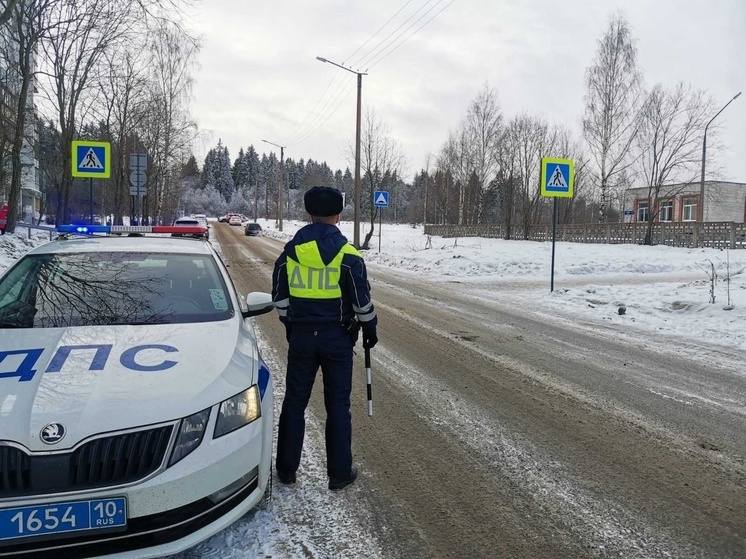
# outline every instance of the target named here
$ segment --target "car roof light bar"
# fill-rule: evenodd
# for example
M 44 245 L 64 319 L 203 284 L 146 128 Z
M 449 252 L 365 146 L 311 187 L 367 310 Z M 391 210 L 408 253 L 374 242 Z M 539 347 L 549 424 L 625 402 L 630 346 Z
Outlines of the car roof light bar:
M 102 225 L 60 225 L 55 228 L 58 233 L 68 233 L 85 235 L 89 234 L 100 233 L 108 234 L 115 233 L 139 233 L 172 234 L 205 234 L 207 230 L 205 226 L 130 226 L 116 225 L 112 226 Z

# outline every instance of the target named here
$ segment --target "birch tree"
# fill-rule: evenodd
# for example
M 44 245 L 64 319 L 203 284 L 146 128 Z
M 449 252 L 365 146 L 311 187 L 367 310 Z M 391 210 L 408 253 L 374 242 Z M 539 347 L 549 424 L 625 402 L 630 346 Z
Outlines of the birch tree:
M 490 182 L 496 177 L 499 166 L 499 150 L 502 133 L 502 125 L 503 119 L 494 89 L 486 86 L 471 103 L 463 126 L 466 132 L 468 165 L 471 172 L 468 180 L 472 183 L 474 210 L 474 223 L 481 223 L 483 217 L 485 192 Z
M 624 16 L 616 15 L 611 18 L 604 34 L 599 40 L 595 58 L 586 72 L 586 82 L 585 109 L 583 121 L 583 131 L 593 159 L 595 179 L 600 190 L 601 202 L 598 215 L 600 223 L 607 221 L 609 193 L 609 188 L 616 176 L 632 165 L 631 149 L 638 131 L 641 90 L 641 75 L 637 67 L 637 52 L 629 25 Z

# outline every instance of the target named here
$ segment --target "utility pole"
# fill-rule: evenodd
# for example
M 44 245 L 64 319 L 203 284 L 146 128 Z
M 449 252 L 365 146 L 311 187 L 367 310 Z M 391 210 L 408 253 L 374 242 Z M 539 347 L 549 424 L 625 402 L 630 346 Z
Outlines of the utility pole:
M 257 221 L 258 209 L 258 178 L 256 178 L 255 180 L 255 184 L 254 205 L 254 223 L 258 222 Z
M 278 192 L 278 224 L 279 231 L 283 231 L 283 209 L 282 204 L 283 196 L 284 164 L 284 148 L 286 147 L 263 139 L 262 141 L 280 148 L 281 152 L 280 182 Z
M 360 164 L 361 128 L 361 110 L 362 88 L 362 76 L 368 73 L 356 71 L 319 56 L 316 56 L 317 60 L 325 63 L 329 63 L 340 68 L 357 75 L 357 104 L 356 127 L 355 171 L 354 213 L 354 236 L 353 243 L 356 248 L 360 248 L 360 207 L 361 187 Z

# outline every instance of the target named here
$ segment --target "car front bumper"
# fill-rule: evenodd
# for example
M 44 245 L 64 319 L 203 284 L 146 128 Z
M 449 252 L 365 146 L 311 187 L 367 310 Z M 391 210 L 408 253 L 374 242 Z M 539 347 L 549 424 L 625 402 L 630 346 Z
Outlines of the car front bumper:
M 0 500 L 0 509 L 117 497 L 125 497 L 127 501 L 127 526 L 125 531 L 105 533 L 91 531 L 81 535 L 51 540 L 19 540 L 12 545 L 0 545 L 0 558 L 37 559 L 45 558 L 64 559 L 95 557 L 138 559 L 166 556 L 186 550 L 235 522 L 261 500 L 270 477 L 272 440 L 272 397 L 269 389 L 262 403 L 263 416 L 251 424 L 218 439 L 207 438 L 214 430 L 216 413 L 211 415 L 205 438 L 197 449 L 175 465 L 160 471 L 146 480 L 127 486 L 21 499 Z

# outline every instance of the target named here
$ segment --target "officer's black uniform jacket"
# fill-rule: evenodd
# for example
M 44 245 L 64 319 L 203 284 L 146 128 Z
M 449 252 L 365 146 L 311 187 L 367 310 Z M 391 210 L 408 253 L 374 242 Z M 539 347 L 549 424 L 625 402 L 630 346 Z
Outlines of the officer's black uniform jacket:
M 286 246 L 274 266 L 272 296 L 283 324 L 308 323 L 335 323 L 347 326 L 355 315 L 364 327 L 377 325 L 377 318 L 370 294 L 370 286 L 364 261 L 359 252 L 349 243 L 336 226 L 317 222 L 301 228 Z

